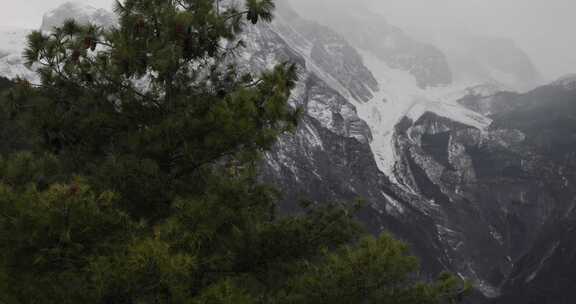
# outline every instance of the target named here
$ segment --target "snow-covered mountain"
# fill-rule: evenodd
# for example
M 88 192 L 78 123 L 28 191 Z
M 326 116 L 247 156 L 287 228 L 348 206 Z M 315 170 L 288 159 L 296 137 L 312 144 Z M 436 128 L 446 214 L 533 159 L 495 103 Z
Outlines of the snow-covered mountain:
M 10 78 L 22 77 L 28 79 L 36 79 L 35 73 L 26 68 L 22 57 L 22 53 L 26 45 L 26 37 L 32 30 L 4 27 L 0 26 L 0 75 Z
M 36 74 L 25 66 L 22 53 L 26 46 L 26 36 L 33 30 L 0 26 L 0 75 L 9 78 L 13 78 L 20 77 L 28 79 L 34 82 L 38 81 Z M 82 24 L 90 23 L 105 27 L 109 27 L 115 24 L 117 19 L 114 14 L 104 9 L 94 7 L 80 1 L 67 2 L 56 8 L 44 14 L 40 30 L 47 31 L 51 31 L 53 27 L 62 25 L 68 19 L 73 19 Z
M 529 269 L 535 272 L 533 263 L 526 267 L 516 262 L 525 260 L 546 261 L 540 251 L 531 249 L 553 221 L 556 208 L 565 208 L 565 199 L 576 200 L 576 195 L 567 190 L 574 179 L 566 173 L 574 156 L 568 153 L 576 133 L 569 101 L 576 93 L 573 78 L 567 77 L 538 90 L 524 94 L 504 91 L 509 88 L 491 77 L 478 77 L 477 82 L 452 82 L 452 73 L 445 55 L 435 47 L 419 42 L 377 16 L 367 12 L 352 12 L 345 23 L 332 19 L 308 21 L 284 2 L 279 2 L 275 22 L 247 28 L 243 38 L 247 45 L 240 57 L 243 68 L 255 72 L 267 69 L 279 62 L 288 60 L 298 65 L 300 78 L 290 103 L 306 110 L 296 133 L 281 138 L 273 150 L 265 156 L 262 172 L 263 179 L 280 187 L 285 194 L 281 207 L 286 212 L 298 212 L 298 199 L 343 202 L 362 197 L 369 203 L 359 216 L 372 234 L 390 231 L 410 244 L 413 250 L 422 260 L 425 273 L 431 275 L 448 270 L 470 279 L 481 293 L 480 297 L 496 297 L 501 293 L 512 296 L 524 287 L 517 284 Z M 0 33 L 0 75 L 12 78 L 18 76 L 34 79 L 32 72 L 24 67 L 20 55 L 25 45 L 26 30 L 8 29 Z M 95 22 L 103 26 L 114 25 L 115 19 L 110 13 L 77 4 L 66 4 L 44 16 L 43 29 L 48 29 L 70 17 L 82 16 L 81 22 Z M 539 120 L 540 128 L 532 129 L 528 123 L 535 113 L 560 111 L 561 116 L 547 115 Z M 552 144 L 566 152 L 559 160 L 549 154 L 545 144 Z M 539 108 L 544 99 L 555 101 Z M 550 136 L 547 132 L 557 132 L 562 136 Z
M 40 30 L 49 31 L 54 27 L 62 25 L 67 19 L 73 19 L 82 24 L 86 24 L 88 23 L 106 27 L 114 25 L 117 19 L 116 16 L 109 11 L 101 8 L 96 8 L 81 1 L 76 1 L 72 2 L 67 2 L 56 8 L 44 14 Z

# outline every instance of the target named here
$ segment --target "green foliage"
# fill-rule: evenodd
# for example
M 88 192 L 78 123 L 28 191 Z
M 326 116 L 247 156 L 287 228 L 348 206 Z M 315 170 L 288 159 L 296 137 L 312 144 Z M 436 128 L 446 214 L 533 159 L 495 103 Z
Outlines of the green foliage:
M 17 84 L 17 81 L 13 81 L 0 77 L 0 104 L 3 104 L 0 108 L 0 154 L 5 154 L 14 151 L 30 148 L 31 145 L 35 140 L 34 136 L 27 126 L 20 120 L 15 119 L 18 111 L 21 105 L 21 101 L 26 97 L 26 83 L 20 82 L 22 88 L 15 88 Z
M 12 87 L 12 81 L 9 80 L 9 79 L 2 77 L 0 77 L 0 91 Z
M 388 235 L 384 235 L 377 239 L 364 238 L 355 246 L 346 246 L 334 252 L 326 252 L 322 263 L 303 263 L 300 270 L 302 274 L 293 281 L 285 295 L 286 303 L 362 303 L 366 301 L 370 303 L 440 303 L 444 301 L 449 302 L 457 300 L 452 296 L 459 292 L 459 284 L 452 276 L 443 275 L 433 284 L 414 283 L 412 275 L 418 270 L 417 260 L 409 255 L 407 246 L 395 240 Z
M 35 155 L 29 152 L 19 152 L 21 153 L 12 154 L 5 158 L 0 157 L 0 180 L 4 185 L 8 185 L 19 190 L 27 187 L 31 183 L 42 190 L 50 184 L 60 182 L 59 178 L 62 174 L 63 170 L 58 159 L 52 155 L 47 154 L 43 155 Z
M 37 86 L 20 80 L 0 96 L 0 115 L 27 144 L 3 148 L 0 160 L 0 303 L 306 303 L 440 303 L 451 300 L 460 283 L 448 275 L 436 281 L 417 283 L 417 264 L 403 245 L 387 236 L 377 239 L 360 239 L 360 230 L 353 220 L 355 209 L 334 205 L 305 204 L 301 215 L 290 217 L 276 216 L 277 191 L 257 181 L 259 156 L 270 149 L 279 135 L 295 128 L 299 111 L 288 106 L 288 99 L 296 81 L 296 67 L 285 62 L 259 75 L 241 74 L 232 57 L 242 44 L 238 37 L 246 19 L 251 23 L 272 20 L 272 0 L 247 0 L 244 9 L 221 5 L 215 0 L 127 0 L 115 5 L 121 22 L 117 28 L 105 29 L 68 20 L 50 33 L 32 32 L 25 55 L 28 64 L 37 67 L 42 83 Z
M 262 21 L 270 22 L 273 17 L 271 13 L 275 7 L 274 3 L 270 0 L 247 0 L 246 4 L 248 11 L 247 15 L 247 19 L 254 24 L 258 23 L 259 20 L 264 20 Z
M 75 181 L 69 184 L 56 184 L 44 191 L 39 191 L 32 185 L 18 192 L 6 185 L 0 185 L 0 248 L 7 284 L 8 293 L 20 301 L 16 303 L 33 303 L 59 301 L 70 303 L 87 300 L 90 275 L 85 268 L 92 256 L 105 255 L 113 251 L 131 238 L 132 224 L 128 216 L 115 207 L 117 196 L 110 192 L 95 193 L 81 181 Z
M 32 107 L 27 123 L 42 137 L 43 149 L 62 156 L 73 171 L 84 175 L 106 177 L 97 179 L 103 189 L 112 189 L 122 194 L 123 199 L 138 199 L 138 207 L 132 202 L 124 203 L 140 216 L 149 216 L 162 211 L 184 187 L 193 187 L 189 180 L 196 179 L 195 174 L 221 160 L 251 162 L 272 145 L 278 135 L 293 128 L 299 112 L 287 106 L 287 99 L 295 83 L 296 71 L 293 65 L 281 63 L 274 69 L 256 77 L 241 73 L 231 61 L 235 48 L 226 46 L 237 44 L 236 34 L 241 27 L 240 15 L 255 14 L 262 20 L 270 20 L 273 6 L 269 1 L 252 1 L 247 4 L 247 11 L 241 12 L 235 8 L 216 12 L 213 1 L 164 1 L 140 0 L 117 3 L 116 10 L 120 16 L 120 27 L 108 31 L 92 26 L 85 26 L 69 21 L 49 34 L 34 32 L 30 35 L 25 57 L 30 65 L 38 65 L 43 86 L 18 107 Z M 134 185 L 151 185 L 151 187 L 139 187 Z

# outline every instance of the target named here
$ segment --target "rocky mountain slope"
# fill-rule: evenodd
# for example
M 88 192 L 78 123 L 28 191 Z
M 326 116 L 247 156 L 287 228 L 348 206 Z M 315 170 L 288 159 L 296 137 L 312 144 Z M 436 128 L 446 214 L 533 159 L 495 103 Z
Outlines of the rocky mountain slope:
M 503 296 L 499 303 L 572 303 L 576 298 L 573 288 L 576 277 L 573 266 L 576 265 L 574 241 L 576 191 L 574 187 L 576 179 L 576 79 L 565 78 L 550 85 L 544 86 L 526 94 L 511 96 L 507 99 L 508 103 L 516 105 L 512 110 L 502 112 L 496 115 L 496 125 L 502 128 L 514 128 L 525 134 L 524 150 L 530 151 L 533 165 L 524 172 L 540 182 L 538 192 L 531 195 L 540 198 L 535 207 L 542 211 L 535 220 L 527 223 L 527 230 L 531 231 L 536 230 L 534 238 L 528 245 L 504 282 L 502 290 Z
M 575 299 L 572 287 L 576 279 L 572 270 L 574 263 L 574 247 L 570 240 L 574 231 L 574 204 L 576 197 L 574 187 L 576 116 L 576 81 L 572 76 L 524 94 L 505 92 L 495 94 L 491 96 L 471 95 L 459 100 L 467 106 L 489 114 L 495 120 L 478 141 L 469 141 L 475 137 L 467 135 L 458 140 L 458 128 L 452 128 L 449 132 L 421 142 L 421 147 L 430 151 L 431 156 L 444 163 L 441 179 L 419 178 L 430 185 L 429 180 L 454 202 L 459 200 L 453 194 L 461 194 L 464 200 L 475 209 L 483 223 L 477 229 L 484 227 L 493 227 L 493 239 L 502 245 L 495 244 L 475 245 L 473 250 L 480 251 L 483 258 L 491 256 L 481 250 L 488 248 L 499 255 L 504 264 L 495 264 L 499 259 L 495 256 L 489 259 L 496 269 L 493 274 L 486 274 L 494 286 L 500 286 L 501 297 L 494 301 L 500 303 L 572 303 Z M 438 152 L 451 150 L 438 147 L 444 146 L 446 135 L 455 143 L 460 142 L 465 148 L 457 159 L 472 160 L 472 166 L 458 167 L 454 161 L 446 162 L 445 154 Z M 459 172 L 469 172 L 476 176 L 471 181 L 454 183 L 447 177 Z M 441 190 L 454 184 L 465 189 Z M 468 242 L 476 242 L 468 232 Z M 475 225 L 465 224 L 465 229 Z M 475 223 L 479 219 L 469 218 Z M 432 192 L 428 195 L 442 195 Z M 466 218 L 459 214 L 458 219 Z
M 284 212 L 298 212 L 298 200 L 303 199 L 319 202 L 331 201 L 345 203 L 361 197 L 368 203 L 359 216 L 371 233 L 377 234 L 387 231 L 408 242 L 422 261 L 425 275 L 432 276 L 447 269 L 470 280 L 478 290 L 478 301 L 505 299 L 521 303 L 526 290 L 549 290 L 551 295 L 571 296 L 567 291 L 574 278 L 564 267 L 574 262 L 571 240 L 576 193 L 572 190 L 576 123 L 574 119 L 576 84 L 569 78 L 525 94 L 505 92 L 498 85 L 483 85 L 484 79 L 471 89 L 450 84 L 451 73 L 444 55 L 435 48 L 420 43 L 373 15 L 368 18 L 351 16 L 351 22 L 367 22 L 355 32 L 347 32 L 329 19 L 323 24 L 306 20 L 281 1 L 274 23 L 249 28 L 243 37 L 247 47 L 239 57 L 245 69 L 258 72 L 286 59 L 298 64 L 300 80 L 290 102 L 304 110 L 304 116 L 295 134 L 282 137 L 272 152 L 265 156 L 261 179 L 279 186 L 285 195 L 281 206 Z M 32 72 L 23 66 L 19 55 L 24 45 L 25 30 L 0 33 L 0 74 L 9 77 L 22 76 L 34 80 Z M 114 17 L 102 11 L 77 5 L 64 5 L 44 18 L 46 26 L 54 26 L 72 12 L 88 21 L 104 22 L 104 26 L 113 24 Z M 552 284 L 556 272 L 562 273 L 563 282 Z

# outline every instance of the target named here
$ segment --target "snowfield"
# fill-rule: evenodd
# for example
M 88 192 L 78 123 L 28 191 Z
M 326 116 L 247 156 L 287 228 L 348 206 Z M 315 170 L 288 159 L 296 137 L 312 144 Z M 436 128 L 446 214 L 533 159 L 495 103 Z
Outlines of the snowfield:
M 467 89 L 473 84 L 467 83 L 455 84 L 448 86 L 423 89 L 419 87 L 415 78 L 408 72 L 391 68 L 368 52 L 362 52 L 364 63 L 374 74 L 379 83 L 379 91 L 374 92 L 374 97 L 368 102 L 355 102 L 360 117 L 367 122 L 371 129 L 374 139 L 371 146 L 380 170 L 394 180 L 394 168 L 397 158 L 393 142 L 392 143 L 395 127 L 402 118 L 406 117 L 415 121 L 428 111 L 443 117 L 483 130 L 491 124 L 491 120 L 458 104 L 457 100 L 469 93 Z

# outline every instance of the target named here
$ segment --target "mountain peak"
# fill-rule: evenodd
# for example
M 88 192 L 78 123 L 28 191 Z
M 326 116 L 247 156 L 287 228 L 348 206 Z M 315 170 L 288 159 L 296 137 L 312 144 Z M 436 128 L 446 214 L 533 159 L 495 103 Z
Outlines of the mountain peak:
M 90 23 L 106 27 L 109 27 L 115 24 L 117 19 L 114 14 L 104 9 L 95 7 L 80 1 L 70 1 L 64 3 L 56 8 L 44 14 L 42 24 L 40 30 L 49 31 L 55 27 L 60 26 L 68 19 L 73 19 L 82 24 Z
M 92 10 L 92 11 L 96 10 L 96 8 L 84 2 L 80 1 L 67 1 L 62 4 L 57 8 L 55 10 L 66 8 L 71 9 L 79 9 Z

